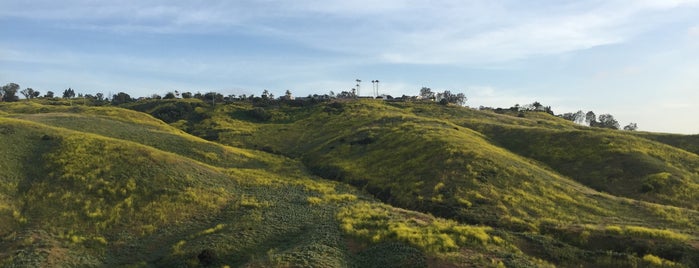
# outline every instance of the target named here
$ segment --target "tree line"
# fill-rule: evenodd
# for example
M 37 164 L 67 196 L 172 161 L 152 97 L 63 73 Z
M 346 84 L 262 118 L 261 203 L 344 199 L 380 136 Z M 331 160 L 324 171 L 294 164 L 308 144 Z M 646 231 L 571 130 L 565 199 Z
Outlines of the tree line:
M 243 94 L 237 95 L 233 94 L 225 96 L 223 94 L 211 91 L 206 93 L 179 92 L 178 90 L 168 92 L 162 96 L 158 94 L 153 94 L 147 97 L 141 97 L 135 98 L 124 92 L 120 92 L 111 96 L 106 96 L 102 93 L 88 94 L 77 93 L 71 88 L 64 90 L 60 98 L 52 91 L 48 91 L 42 97 L 40 92 L 31 88 L 27 88 L 20 91 L 20 86 L 15 83 L 8 83 L 0 89 L 0 101 L 10 102 L 19 101 L 18 92 L 28 99 L 38 98 L 53 99 L 61 98 L 65 99 L 80 98 L 90 102 L 93 105 L 101 105 L 108 104 L 117 105 L 147 99 L 200 99 L 211 104 L 239 101 L 248 101 L 261 106 L 273 104 L 276 102 L 289 102 L 299 104 L 306 102 L 315 102 L 334 99 L 350 99 L 361 98 L 356 94 L 356 90 L 346 91 L 342 91 L 337 94 L 331 91 L 327 94 L 310 94 L 306 97 L 294 97 L 290 90 L 286 90 L 284 95 L 276 97 L 266 89 L 258 96 L 251 94 Z M 451 104 L 464 105 L 467 99 L 463 93 L 453 93 L 448 90 L 441 92 L 433 92 L 431 88 L 423 87 L 420 91 L 418 96 L 403 96 L 396 98 L 389 95 L 376 96 L 380 99 L 400 101 L 427 100 L 437 102 L 444 105 Z
M 502 114 L 509 113 L 517 113 L 517 117 L 525 117 L 527 112 L 544 112 L 576 123 L 582 125 L 599 128 L 613 129 L 617 130 L 621 129 L 619 122 L 610 114 L 600 114 L 598 117 L 592 110 L 586 113 L 581 110 L 574 113 L 567 113 L 556 115 L 555 114 L 550 106 L 546 106 L 537 101 L 530 104 L 522 105 L 516 104 L 509 108 L 496 108 L 480 106 L 478 110 L 487 110 Z M 630 123 L 622 128 L 623 130 L 634 131 L 638 129 L 637 123 Z
M 213 105 L 238 101 L 245 101 L 250 102 L 256 107 L 264 107 L 272 105 L 286 104 L 293 106 L 302 106 L 337 99 L 352 99 L 359 98 L 355 90 L 341 92 L 337 94 L 331 91 L 327 94 L 310 94 L 306 97 L 294 97 L 290 90 L 286 90 L 284 94 L 277 97 L 266 89 L 258 96 L 253 94 L 227 95 L 211 91 L 206 93 L 181 92 L 177 90 L 168 92 L 163 95 L 153 94 L 148 97 L 141 97 L 135 98 L 124 92 L 120 92 L 109 97 L 102 93 L 88 94 L 77 93 L 71 87 L 62 92 L 61 98 L 66 99 L 81 98 L 85 104 L 94 105 L 119 105 L 140 100 L 161 99 L 198 99 Z M 574 113 L 567 113 L 555 115 L 550 106 L 546 106 L 537 101 L 530 104 L 522 105 L 516 104 L 509 108 L 496 108 L 480 106 L 479 110 L 489 110 L 499 113 L 516 112 L 518 117 L 525 117 L 525 112 L 544 112 L 586 126 L 611 129 L 620 129 L 620 123 L 610 114 L 602 114 L 598 116 L 591 110 L 586 113 L 581 110 Z M 385 95 L 378 97 L 386 100 L 399 101 L 430 101 L 445 105 L 452 104 L 463 106 L 467 100 L 465 93 L 453 93 L 448 90 L 437 92 L 428 87 L 422 87 L 417 96 L 403 96 L 395 98 L 389 95 Z M 21 90 L 19 85 L 15 83 L 8 83 L 0 88 L 0 102 L 14 102 L 19 101 L 18 92 L 26 99 L 42 98 L 49 99 L 59 99 L 53 91 L 48 91 L 42 96 L 40 91 L 29 88 Z M 630 123 L 622 128 L 625 130 L 632 131 L 639 129 L 636 123 Z
M 564 119 L 574 122 L 578 124 L 593 127 L 612 129 L 620 130 L 620 126 L 619 122 L 615 119 L 613 115 L 609 114 L 600 114 L 598 117 L 593 111 L 589 111 L 586 113 L 580 110 L 575 113 L 566 113 L 558 116 Z M 622 128 L 625 130 L 630 131 L 634 131 L 638 129 L 637 123 L 630 123 Z

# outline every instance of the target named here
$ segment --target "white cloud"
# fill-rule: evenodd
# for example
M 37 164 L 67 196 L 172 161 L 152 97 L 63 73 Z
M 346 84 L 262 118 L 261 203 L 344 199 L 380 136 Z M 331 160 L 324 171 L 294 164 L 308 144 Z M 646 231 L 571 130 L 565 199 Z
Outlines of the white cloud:
M 323 1 L 316 0 L 288 1 L 178 1 L 155 0 L 151 1 L 128 0 L 116 2 L 70 0 L 66 1 L 8 1 L 0 15 L 27 19 L 57 21 L 57 25 L 100 31 L 162 33 L 201 32 L 224 34 L 242 32 L 289 40 L 317 49 L 356 55 L 367 60 L 394 63 L 461 64 L 474 65 L 522 59 L 538 55 L 558 54 L 626 41 L 652 25 L 648 13 L 661 12 L 674 8 L 695 7 L 699 0 L 676 0 L 610 1 L 589 1 L 529 7 L 516 1 L 463 1 L 449 0 Z
M 688 35 L 694 37 L 699 37 L 699 25 L 691 27 L 690 27 L 687 32 Z

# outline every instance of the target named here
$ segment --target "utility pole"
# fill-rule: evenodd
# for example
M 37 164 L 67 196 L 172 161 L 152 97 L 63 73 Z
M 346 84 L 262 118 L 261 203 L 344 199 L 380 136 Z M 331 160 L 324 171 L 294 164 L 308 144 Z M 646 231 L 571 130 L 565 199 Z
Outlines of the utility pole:
M 376 85 L 375 90 L 375 97 L 378 97 L 379 95 L 379 80 L 375 80 Z
M 373 87 L 373 92 L 374 98 L 377 98 L 379 95 L 379 80 L 371 80 Z
M 373 80 L 371 81 L 372 83 L 372 87 L 374 98 L 376 98 L 376 84 L 377 80 Z

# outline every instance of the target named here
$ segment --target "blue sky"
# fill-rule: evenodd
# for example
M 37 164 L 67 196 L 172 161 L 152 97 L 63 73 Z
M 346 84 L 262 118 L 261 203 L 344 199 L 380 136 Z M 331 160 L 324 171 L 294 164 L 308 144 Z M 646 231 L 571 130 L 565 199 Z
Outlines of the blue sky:
M 699 0 L 507 1 L 417 0 L 349 1 L 295 0 L 222 1 L 146 0 L 103 1 L 87 0 L 46 1 L 1 0 L 0 8 L 0 84 L 12 82 L 41 91 L 61 92 L 70 87 L 81 93 L 115 93 L 123 91 L 137 97 L 177 90 L 197 92 L 217 91 L 225 94 L 259 94 L 266 88 L 278 96 L 288 89 L 296 95 L 350 90 L 357 78 L 362 79 L 362 93 L 369 93 L 371 80 L 379 79 L 381 93 L 395 95 L 416 95 L 421 87 L 465 93 L 468 98 L 467 105 L 503 107 L 540 101 L 558 113 L 593 110 L 598 114 L 611 112 L 622 125 L 635 121 L 641 130 L 678 133 L 699 134 L 699 12 Z

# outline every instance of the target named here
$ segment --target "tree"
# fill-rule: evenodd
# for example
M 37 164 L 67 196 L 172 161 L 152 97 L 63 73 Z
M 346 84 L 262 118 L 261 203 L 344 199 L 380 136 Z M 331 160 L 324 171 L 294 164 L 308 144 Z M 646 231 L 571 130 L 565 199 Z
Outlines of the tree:
M 173 92 L 169 92 L 162 98 L 165 99 L 175 99 L 176 97 L 176 96 Z
M 420 91 L 419 95 L 421 99 L 433 99 L 435 98 L 435 94 L 430 88 L 424 87 L 420 89 Z
M 575 122 L 576 120 L 576 115 L 578 114 L 570 113 L 565 113 L 563 114 L 558 116 L 566 120 Z
M 35 91 L 31 88 L 26 88 L 23 90 L 19 92 L 24 96 L 25 99 L 30 99 L 35 97 Z
M 96 99 L 99 101 L 103 101 L 104 99 L 104 94 L 102 93 L 96 93 Z
M 113 95 L 112 101 L 112 105 L 117 105 L 125 103 L 132 102 L 133 100 L 128 93 L 120 92 L 117 94 Z
M 182 98 L 187 99 L 194 97 L 192 96 L 194 95 L 190 92 L 184 92 L 181 94 Z
M 68 89 L 66 89 L 63 93 L 63 98 L 74 98 L 75 96 L 75 91 L 70 88 Z
M 533 108 L 535 111 L 539 111 L 543 110 L 543 106 L 540 102 L 536 101 L 532 103 Z
M 33 90 L 31 93 L 30 98 L 38 98 L 40 95 L 40 91 Z
M 263 92 L 261 96 L 262 99 L 266 101 L 266 100 L 270 100 L 274 99 L 274 95 L 271 93 L 266 89 L 264 90 L 263 91 Z
M 341 91 L 340 93 L 336 95 L 337 98 L 342 99 L 346 99 L 353 98 L 355 96 L 354 93 L 355 92 Z
M 452 91 L 446 90 L 444 92 L 440 93 L 438 93 L 436 98 L 440 103 L 441 104 L 445 105 L 450 103 L 457 104 L 461 106 L 465 105 L 466 98 L 464 94 L 462 93 L 454 94 L 450 92 Z
M 290 90 L 286 90 L 285 94 L 283 98 L 283 99 L 287 100 L 291 100 L 292 98 L 292 94 Z
M 588 126 L 595 126 L 597 122 L 596 120 L 597 120 L 595 113 L 592 111 L 588 111 L 585 115 L 585 122 L 586 122 Z
M 618 130 L 620 126 L 617 120 L 615 120 L 613 116 L 610 114 L 603 114 L 598 117 L 599 122 L 597 126 L 601 128 L 617 129 Z
M 47 98 L 54 98 L 54 92 L 52 91 L 47 91 L 47 92 L 44 97 Z
M 9 102 L 19 101 L 18 100 L 18 96 L 17 98 L 16 94 L 20 87 L 18 84 L 12 83 L 8 83 L 1 88 L 2 101 Z
M 628 125 L 623 128 L 624 130 L 629 131 L 634 131 L 638 129 L 636 128 L 638 128 L 636 123 L 629 123 Z

